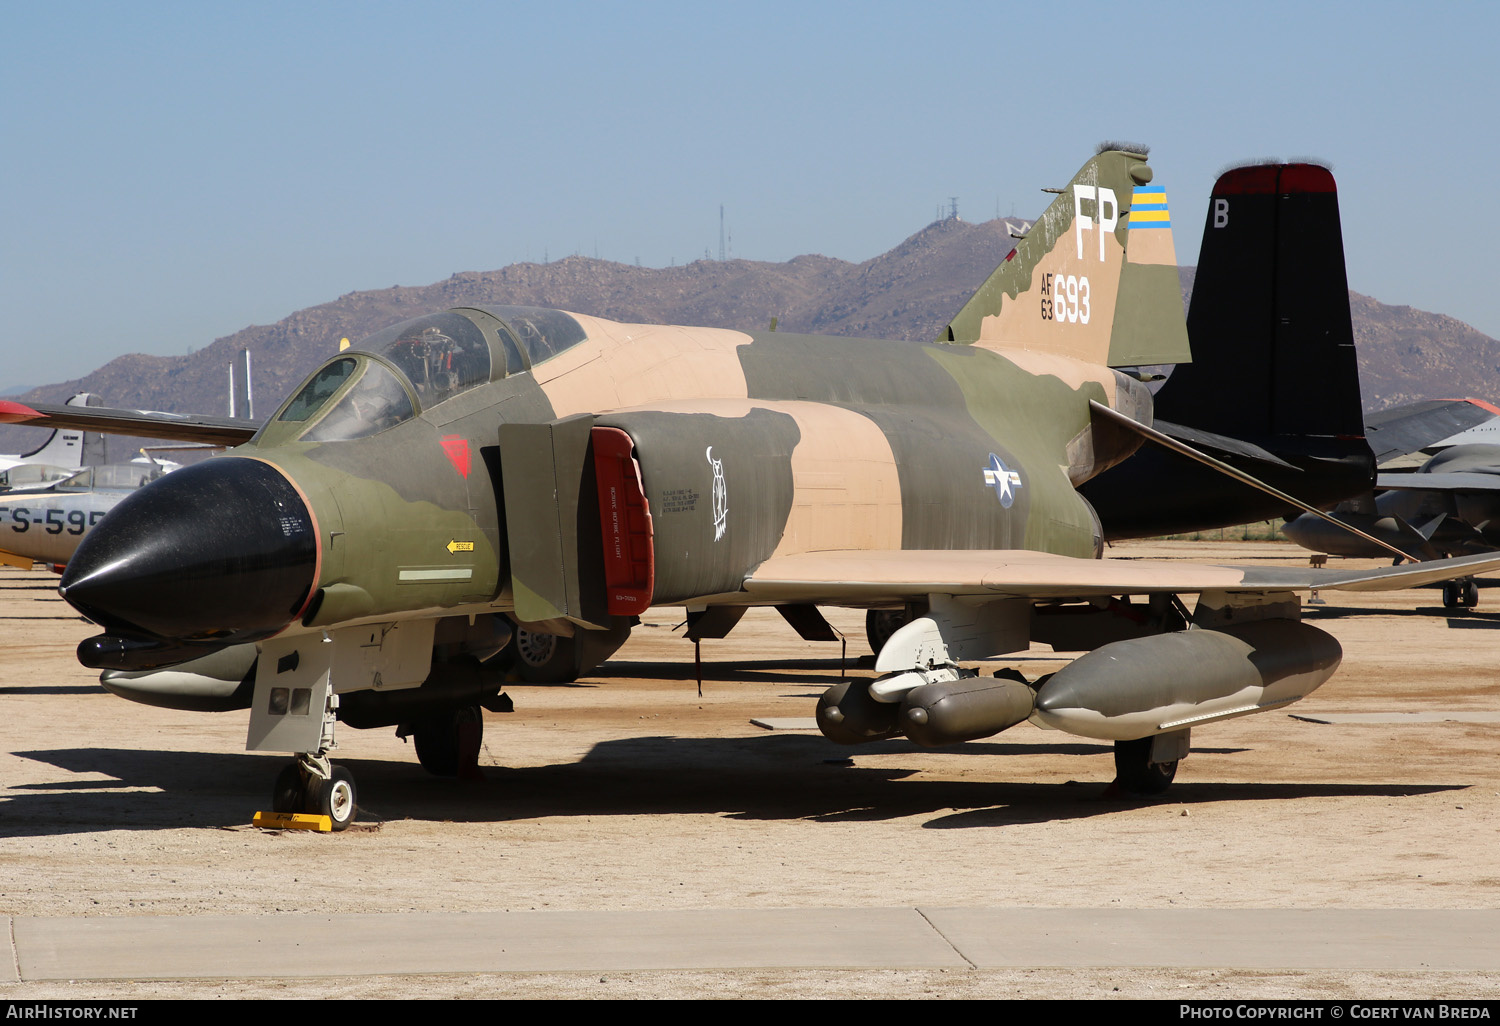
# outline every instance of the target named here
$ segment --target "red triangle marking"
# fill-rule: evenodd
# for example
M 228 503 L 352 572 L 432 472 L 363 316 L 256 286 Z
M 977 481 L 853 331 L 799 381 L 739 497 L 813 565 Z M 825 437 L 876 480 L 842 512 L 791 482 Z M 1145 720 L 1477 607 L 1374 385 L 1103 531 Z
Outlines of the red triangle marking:
M 466 479 L 469 475 L 471 464 L 470 450 L 467 440 L 461 436 L 451 435 L 442 438 L 441 443 L 443 449 L 448 458 L 458 472 Z

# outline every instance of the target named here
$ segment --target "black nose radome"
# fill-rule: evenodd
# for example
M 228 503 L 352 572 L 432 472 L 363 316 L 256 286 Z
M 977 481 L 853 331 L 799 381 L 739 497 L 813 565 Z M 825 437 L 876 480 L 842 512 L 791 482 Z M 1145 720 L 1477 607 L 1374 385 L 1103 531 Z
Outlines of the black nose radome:
M 272 466 L 250 458 L 220 457 L 177 470 L 127 497 L 85 538 L 64 573 L 59 591 L 76 609 L 111 633 L 177 641 L 196 640 L 226 643 L 257 640 L 276 633 L 298 615 L 315 581 L 318 553 L 313 517 L 292 483 Z

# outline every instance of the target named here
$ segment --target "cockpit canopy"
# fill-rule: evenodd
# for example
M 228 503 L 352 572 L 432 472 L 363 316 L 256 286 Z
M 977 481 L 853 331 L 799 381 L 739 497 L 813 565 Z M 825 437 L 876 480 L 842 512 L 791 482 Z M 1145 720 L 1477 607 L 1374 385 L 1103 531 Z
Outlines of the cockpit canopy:
M 587 338 L 577 319 L 562 311 L 523 307 L 461 308 L 415 318 L 387 328 L 348 348 L 317 370 L 256 435 L 256 442 L 269 434 L 276 443 L 294 438 L 316 442 L 359 438 L 378 433 L 484 383 L 525 371 Z
M 114 464 L 85 467 L 55 485 L 55 490 L 62 492 L 83 492 L 95 490 L 133 490 L 159 478 L 176 464 L 172 464 L 166 469 L 151 462 L 134 462 L 127 464 Z
M 347 382 L 351 382 L 333 407 L 302 437 L 309 441 L 326 441 L 358 438 L 377 433 L 415 416 L 415 408 L 406 385 L 386 366 L 373 360 L 344 356 L 322 367 L 296 396 L 279 419 L 285 421 L 307 421 Z
M 489 343 L 479 326 L 459 313 L 451 311 L 413 319 L 383 330 L 352 347 L 350 351 L 377 354 L 396 367 L 412 387 L 419 406 L 426 409 L 473 387 L 491 380 L 492 361 Z

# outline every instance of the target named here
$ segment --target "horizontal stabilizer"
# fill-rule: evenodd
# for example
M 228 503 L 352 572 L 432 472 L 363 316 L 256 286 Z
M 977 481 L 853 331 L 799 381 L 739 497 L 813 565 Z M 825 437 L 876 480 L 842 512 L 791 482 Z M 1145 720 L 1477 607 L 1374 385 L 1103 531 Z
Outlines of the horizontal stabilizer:
M 1231 478 L 1299 508 L 1312 515 L 1351 533 L 1401 559 L 1415 558 L 1409 554 L 1333 516 L 1250 475 L 1159 431 L 1152 427 L 1138 422 L 1118 411 L 1091 400 L 1091 408 L 1094 412 L 1136 433 L 1148 441 L 1178 453 Z

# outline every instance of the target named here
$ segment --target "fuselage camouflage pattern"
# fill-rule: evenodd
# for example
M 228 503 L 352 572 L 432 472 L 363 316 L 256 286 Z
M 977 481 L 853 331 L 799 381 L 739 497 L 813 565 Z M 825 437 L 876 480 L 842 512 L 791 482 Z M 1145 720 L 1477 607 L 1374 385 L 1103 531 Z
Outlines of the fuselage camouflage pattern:
M 1103 530 L 1078 487 L 1127 457 L 1153 432 L 1151 395 L 1131 367 L 1186 362 L 1188 349 L 1166 199 L 1141 153 L 1107 149 L 1090 160 L 934 344 L 621 323 L 581 314 L 523 307 L 459 308 L 400 323 L 329 359 L 250 440 L 219 457 L 176 471 L 125 499 L 79 548 L 60 585 L 64 596 L 106 632 L 79 645 L 112 692 L 173 708 L 251 708 L 247 747 L 300 753 L 273 790 L 277 812 L 315 811 L 346 827 L 355 809 L 352 775 L 328 762 L 335 726 L 397 725 L 433 773 L 457 773 L 461 750 L 476 758 L 480 708 L 505 709 L 496 659 L 514 634 L 516 659 L 551 681 L 559 637 L 572 639 L 574 672 L 608 658 L 649 604 L 685 604 L 691 638 L 722 637 L 747 605 L 774 604 L 805 637 L 818 631 L 820 604 L 900 610 L 905 621 L 873 642 L 877 679 L 847 678 L 820 698 L 816 722 L 829 739 L 852 744 L 898 736 L 934 746 L 989 736 L 1024 721 L 1113 741 L 1122 786 L 1149 792 L 1167 786 L 1194 725 L 1288 705 L 1327 680 L 1341 657 L 1335 639 L 1301 622 L 1297 590 L 1403 587 L 1500 566 L 1500 557 L 1340 574 L 1100 558 Z M 1089 653 L 1044 680 L 978 675 L 960 664 L 1025 650 L 1034 640 Z M 1200 596 L 1190 614 L 1179 595 Z
M 1149 423 L 1151 398 L 1142 383 L 1110 366 L 1185 361 L 1188 353 L 1164 198 L 1141 154 L 1106 150 L 1087 163 L 944 334 L 951 340 L 932 344 L 624 323 L 560 311 L 510 307 L 457 309 L 399 324 L 332 358 L 244 445 L 175 477 L 184 492 L 227 461 L 252 460 L 274 469 L 300 501 L 279 500 L 283 529 L 269 536 L 311 553 L 312 581 L 287 587 L 295 606 L 249 622 L 202 622 L 175 635 L 240 642 L 353 622 L 504 610 L 523 623 L 599 627 L 656 603 L 752 603 L 745 577 L 770 557 L 827 550 L 1033 550 L 1082 558 L 1099 555 L 1101 526 L 1076 486 L 1128 455 L 1140 441 L 1098 422 L 1091 400 Z M 170 603 L 233 614 L 218 598 L 172 594 Z M 117 624 L 128 634 L 162 637 L 168 634 L 145 616 Z

